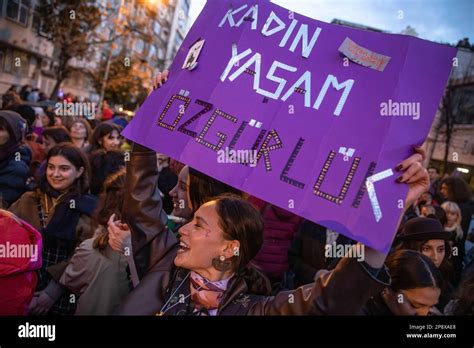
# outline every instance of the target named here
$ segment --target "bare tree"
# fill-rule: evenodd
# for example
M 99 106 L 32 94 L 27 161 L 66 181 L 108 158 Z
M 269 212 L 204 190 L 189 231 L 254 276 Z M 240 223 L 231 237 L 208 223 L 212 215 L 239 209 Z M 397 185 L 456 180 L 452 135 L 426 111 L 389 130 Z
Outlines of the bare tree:
M 55 50 L 54 58 L 58 63 L 54 69 L 56 81 L 50 97 L 54 99 L 56 96 L 61 84 L 75 69 L 70 63 L 72 58 L 80 59 L 85 57 L 88 52 L 90 35 L 100 23 L 101 17 L 101 11 L 95 1 L 65 0 L 40 0 L 37 5 L 36 10 L 41 19 L 41 33 L 54 44 Z
M 114 23 L 107 23 L 119 29 L 115 31 L 113 37 L 104 40 L 100 40 L 102 34 L 97 29 L 101 22 L 109 21 L 110 13 L 116 10 L 112 5 L 102 6 L 98 1 L 90 0 L 39 0 L 35 9 L 41 19 L 40 23 L 42 35 L 52 42 L 55 48 L 54 58 L 57 63 L 54 70 L 56 81 L 50 97 L 54 100 L 62 82 L 69 77 L 77 68 L 70 63 L 73 58 L 79 60 L 84 59 L 93 55 L 92 49 L 116 41 L 118 37 L 126 36 L 133 32 L 146 38 L 143 28 L 148 25 L 145 18 L 140 21 L 129 21 L 127 17 L 117 18 Z

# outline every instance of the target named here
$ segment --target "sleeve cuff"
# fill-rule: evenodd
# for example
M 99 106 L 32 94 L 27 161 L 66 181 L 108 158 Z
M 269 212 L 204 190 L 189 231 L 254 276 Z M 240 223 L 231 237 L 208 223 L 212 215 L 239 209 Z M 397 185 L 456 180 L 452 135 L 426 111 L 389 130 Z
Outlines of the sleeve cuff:
M 365 272 L 374 280 L 380 283 L 386 284 L 387 286 L 390 285 L 391 279 L 386 266 L 385 265 L 381 268 L 375 268 L 369 265 L 364 261 L 358 263 L 360 264 L 360 265 Z

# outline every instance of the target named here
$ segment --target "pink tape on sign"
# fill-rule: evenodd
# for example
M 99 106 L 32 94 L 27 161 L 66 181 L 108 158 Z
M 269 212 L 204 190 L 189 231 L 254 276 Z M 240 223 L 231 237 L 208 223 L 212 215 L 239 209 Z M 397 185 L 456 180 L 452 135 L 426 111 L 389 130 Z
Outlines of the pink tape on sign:
M 347 37 L 346 38 L 341 45 L 338 50 L 351 60 L 359 64 L 379 71 L 383 71 L 387 65 L 391 58 L 387 56 L 373 52 L 357 44 L 353 41 Z

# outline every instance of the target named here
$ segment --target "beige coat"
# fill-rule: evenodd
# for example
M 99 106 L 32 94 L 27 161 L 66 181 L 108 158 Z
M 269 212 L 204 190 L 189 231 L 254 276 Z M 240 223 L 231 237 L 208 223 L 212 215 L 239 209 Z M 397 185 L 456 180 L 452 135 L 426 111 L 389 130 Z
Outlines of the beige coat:
M 109 246 L 104 250 L 100 251 L 93 248 L 94 237 L 83 242 L 75 251 L 60 280 L 60 284 L 64 286 L 79 297 L 76 310 L 75 315 L 112 315 L 129 291 L 129 282 L 126 269 L 127 265 L 127 260 L 122 254 L 113 250 Z

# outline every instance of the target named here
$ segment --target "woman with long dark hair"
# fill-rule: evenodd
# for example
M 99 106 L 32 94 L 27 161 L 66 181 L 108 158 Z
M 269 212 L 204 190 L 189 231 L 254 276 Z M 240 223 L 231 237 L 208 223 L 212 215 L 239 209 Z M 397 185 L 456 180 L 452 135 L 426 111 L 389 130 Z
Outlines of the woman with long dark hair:
M 106 178 L 104 190 L 100 197 L 98 206 L 93 216 L 93 223 L 95 232 L 93 237 L 84 241 L 76 250 L 61 278 L 60 283 L 78 296 L 77 305 L 75 315 L 111 315 L 129 291 L 129 283 L 127 271 L 127 256 L 131 256 L 131 248 L 129 244 L 130 234 L 124 235 L 122 240 L 111 242 L 107 229 L 107 222 L 111 214 L 117 214 L 119 218 L 125 181 L 125 171 L 124 169 Z M 115 245 L 112 248 L 109 244 Z
M 112 123 L 100 123 L 94 130 L 91 137 L 90 147 L 88 151 L 91 153 L 100 149 L 107 151 L 120 150 L 121 140 L 120 132 L 121 130 L 119 126 Z
M 43 139 L 43 144 L 45 152 L 46 153 L 52 148 L 56 145 L 64 142 L 71 143 L 73 142 L 70 136 L 69 132 L 65 127 L 61 126 L 53 126 L 44 128 L 42 135 Z
M 90 190 L 92 194 L 97 195 L 103 192 L 104 188 L 104 184 L 107 178 L 125 168 L 125 160 L 124 153 L 120 151 L 116 150 L 106 151 L 101 149 L 96 151 L 95 151 L 89 155 L 89 159 L 91 167 L 91 173 L 92 173 L 90 185 Z
M 179 241 L 160 218 L 161 198 L 156 189 L 157 168 L 154 163 L 155 153 L 140 146 L 135 145 L 127 166 L 127 179 L 123 213 L 123 220 L 131 227 L 132 249 L 135 257 L 147 240 L 148 263 L 139 285 L 128 295 L 118 312 L 122 314 L 148 315 L 161 314 L 217 315 L 278 314 L 356 314 L 370 297 L 387 286 L 388 276 L 381 269 L 385 256 L 366 247 L 365 262 L 361 263 L 354 259 L 343 259 L 332 272 L 320 272 L 315 282 L 297 289 L 290 293 L 279 293 L 276 297 L 267 297 L 269 289 L 267 281 L 248 263 L 261 246 L 263 227 L 260 215 L 250 203 L 235 197 L 219 197 L 204 204 L 195 212 L 193 220 L 179 230 Z M 403 169 L 411 168 L 405 180 L 413 179 L 407 200 L 411 200 L 429 184 L 420 163 L 421 156 L 416 155 L 403 162 Z M 111 218 L 108 225 L 110 234 L 119 230 L 127 227 Z M 341 289 L 351 288 L 353 296 L 347 297 Z M 288 294 L 293 295 L 294 303 L 288 303 Z M 135 263 L 140 262 L 140 258 L 135 258 Z
M 180 227 L 191 220 L 195 212 L 200 206 L 214 197 L 224 193 L 232 193 L 236 195 L 241 195 L 241 192 L 188 166 L 184 166 L 179 173 L 177 185 L 169 192 L 173 202 L 173 209 L 171 216 L 176 219 L 176 223 L 171 232 L 176 235 Z M 159 230 L 146 229 L 146 234 L 139 236 L 140 231 L 134 235 L 133 242 L 134 258 L 137 271 L 139 278 L 142 278 L 147 272 L 149 268 L 158 262 L 157 255 L 152 251 L 158 246 L 155 246 L 155 237 Z M 167 217 L 164 211 L 162 199 L 157 205 L 156 214 L 163 225 L 167 225 Z M 119 228 L 109 230 L 111 236 L 120 239 L 124 231 Z M 146 151 L 148 150 L 135 143 L 135 148 L 139 151 Z M 157 172 L 152 175 L 159 176 Z M 124 225 L 119 223 L 119 227 Z M 127 178 L 131 176 L 129 173 Z
M 388 275 L 382 267 L 386 256 L 367 247 L 365 251 L 365 261 L 359 262 L 354 258 L 343 258 L 334 270 L 319 272 L 314 282 L 289 292 L 281 292 L 274 296 L 269 296 L 268 281 L 259 274 L 250 262 L 260 248 L 263 238 L 263 225 L 261 215 L 249 202 L 234 196 L 220 196 L 203 204 L 195 211 L 193 220 L 180 229 L 178 238 L 165 225 L 167 220 L 163 218 L 162 201 L 157 188 L 156 153 L 135 143 L 127 167 L 123 214 L 123 221 L 114 221 L 112 216 L 108 224 L 109 232 L 116 233 L 120 230 L 130 228 L 132 239 L 132 250 L 137 264 L 141 261 L 135 256 L 140 253 L 140 249 L 147 245 L 148 262 L 141 264 L 147 266 L 138 286 L 130 293 L 119 309 L 119 314 L 150 315 L 271 315 L 332 314 L 356 314 L 371 296 L 379 292 L 388 285 Z M 428 174 L 421 164 L 424 154 L 421 149 L 404 161 L 397 168 L 403 173 L 398 182 L 407 183 L 409 188 L 405 206 L 410 206 L 429 186 Z M 165 74 L 157 79 L 167 79 Z M 349 290 L 352 296 L 346 296 Z
M 388 268 L 392 280 L 390 285 L 381 292 L 369 300 L 362 312 L 366 315 L 411 315 L 422 316 L 431 315 L 437 312 L 435 307 L 438 302 L 443 284 L 443 277 L 430 258 L 414 250 L 397 250 L 387 258 L 386 264 Z
M 343 259 L 332 272 L 320 272 L 315 282 L 299 288 L 289 293 L 280 293 L 273 297 L 268 297 L 268 284 L 249 263 L 260 248 L 263 238 L 263 225 L 261 215 L 251 204 L 235 196 L 220 196 L 202 205 L 194 214 L 194 219 L 179 230 L 179 240 L 157 220 L 157 208 L 162 203 L 153 186 L 155 169 L 152 160 L 155 153 L 140 147 L 140 152 L 133 152 L 128 167 L 125 201 L 124 220 L 131 226 L 132 240 L 145 236 L 154 238 L 152 250 L 156 263 L 150 267 L 138 287 L 133 290 L 121 307 L 120 314 L 210 315 L 287 314 L 356 314 L 369 297 L 387 286 L 384 270 L 380 270 L 385 256 L 366 247 L 365 262 L 361 263 L 354 259 Z M 350 288 L 353 296 L 342 295 L 340 288 Z M 109 219 L 109 230 L 118 229 L 117 223 Z M 411 159 L 404 165 L 409 167 L 415 162 Z M 293 304 L 287 301 L 291 293 Z
M 420 252 L 431 259 L 434 264 L 440 271 L 443 277 L 443 284 L 439 301 L 437 308 L 442 312 L 445 306 L 451 299 L 453 295 L 454 289 L 451 284 L 454 279 L 453 274 L 454 269 L 450 261 L 451 253 L 451 246 L 449 241 L 451 237 L 451 233 L 444 230 L 440 221 L 434 218 L 428 218 L 419 217 L 410 220 L 406 223 L 397 239 L 401 243 L 397 246 L 397 250 L 414 250 Z
M 86 156 L 72 144 L 62 143 L 52 148 L 48 153 L 46 161 L 46 171 L 42 174 L 39 186 L 35 191 L 27 192 L 21 196 L 19 200 L 12 205 L 10 209 L 13 213 L 30 224 L 42 233 L 43 241 L 43 264 L 39 274 L 38 291 L 32 302 L 30 309 L 31 314 L 72 314 L 74 310 L 74 303 L 71 303 L 68 293 L 64 291 L 58 282 L 72 255 L 76 246 L 92 235 L 91 221 L 90 217 L 95 208 L 96 198 L 88 194 L 90 177 L 89 164 Z

